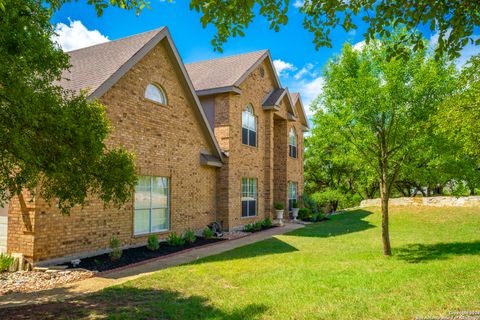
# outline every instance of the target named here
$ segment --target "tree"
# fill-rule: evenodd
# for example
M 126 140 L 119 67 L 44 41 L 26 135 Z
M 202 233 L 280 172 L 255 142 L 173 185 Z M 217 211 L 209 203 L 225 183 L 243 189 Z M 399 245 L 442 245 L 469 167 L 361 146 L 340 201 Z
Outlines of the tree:
M 346 139 L 342 135 L 333 124 L 334 123 L 333 114 L 325 113 L 322 109 L 318 109 L 319 103 L 318 99 L 312 103 L 318 110 L 312 118 L 313 125 L 310 134 L 305 141 L 305 191 L 309 194 L 326 192 L 330 190 L 338 191 L 344 195 L 343 202 L 347 205 L 357 205 L 360 200 L 367 198 L 373 198 L 378 190 L 378 184 L 377 180 L 372 178 L 373 174 L 367 164 L 358 155 Z
M 423 137 L 429 134 L 431 118 L 451 90 L 454 68 L 441 58 L 438 62 L 424 50 L 414 51 L 408 47 L 402 50 L 412 50 L 407 61 L 397 58 L 387 61 L 389 41 L 396 42 L 394 38 L 383 42 L 375 41 L 364 47 L 361 51 L 355 50 L 348 44 L 344 46 L 341 55 L 327 63 L 324 76 L 325 80 L 321 104 L 327 114 L 331 115 L 332 124 L 374 171 L 380 187 L 383 249 L 385 255 L 391 255 L 391 251 L 389 235 L 388 206 L 392 188 L 409 155 L 421 149 Z
M 480 55 L 476 55 L 470 59 L 463 68 L 455 86 L 456 90 L 449 98 L 444 101 L 436 119 L 438 133 L 446 135 L 449 140 L 463 147 L 463 152 L 474 157 L 480 161 Z
M 480 26 L 480 1 L 460 0 L 455 1 L 445 0 L 436 1 L 422 0 L 395 1 L 385 0 L 361 0 L 355 1 L 333 0 L 305 0 L 295 2 L 301 5 L 299 10 L 304 14 L 303 27 L 314 34 L 314 43 L 317 49 L 322 46 L 331 47 L 332 41 L 330 34 L 332 30 L 339 26 L 347 32 L 358 28 L 354 21 L 356 16 L 367 24 L 367 30 L 364 35 L 367 41 L 373 40 L 378 36 L 388 39 L 393 31 L 401 25 L 411 31 L 405 34 L 394 43 L 389 44 L 387 57 L 400 56 L 405 58 L 411 51 L 404 48 L 412 46 L 414 51 L 425 49 L 425 45 L 419 28 L 424 27 L 438 32 L 439 37 L 436 52 L 437 59 L 447 53 L 452 58 L 460 57 L 460 50 L 469 43 L 480 45 L 480 38 L 474 36 L 474 30 Z M 244 36 L 244 32 L 257 13 L 266 18 L 270 24 L 270 28 L 276 31 L 288 23 L 289 0 L 190 0 L 190 9 L 202 13 L 201 22 L 204 28 L 211 23 L 218 31 L 211 42 L 215 50 L 222 51 L 222 45 L 231 37 Z M 87 2 L 93 5 L 100 17 L 106 7 L 113 6 L 128 10 L 135 10 L 138 15 L 145 8 L 149 8 L 147 0 L 91 0 Z M 63 4 L 73 0 L 45 0 L 52 11 L 58 10 Z M 7 0 L 0 0 L 0 10 L 3 4 Z
M 55 32 L 50 24 L 50 13 L 35 0 L 9 0 L 2 3 L 5 10 L 0 13 L 0 57 L 0 139 L 0 205 L 6 204 L 12 196 L 18 196 L 23 210 L 27 210 L 22 192 L 25 188 L 34 194 L 38 194 L 50 202 L 55 201 L 63 213 L 67 213 L 69 209 L 78 204 L 83 205 L 89 193 L 95 194 L 106 203 L 112 202 L 117 205 L 123 203 L 132 196 L 136 178 L 132 155 L 121 149 L 107 148 L 104 142 L 110 130 L 104 107 L 97 101 L 87 99 L 84 94 L 76 95 L 63 89 L 54 83 L 60 79 L 63 70 L 69 67 L 68 56 L 49 40 Z

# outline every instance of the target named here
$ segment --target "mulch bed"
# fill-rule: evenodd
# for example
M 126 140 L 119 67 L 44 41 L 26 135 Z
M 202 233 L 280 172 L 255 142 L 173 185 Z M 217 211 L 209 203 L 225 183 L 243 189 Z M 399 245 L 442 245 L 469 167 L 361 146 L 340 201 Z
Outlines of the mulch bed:
M 112 261 L 108 253 L 82 259 L 81 260 L 80 264 L 74 267 L 71 263 L 63 264 L 68 266 L 68 268 L 81 268 L 89 270 L 102 272 L 122 267 L 140 262 L 151 259 L 156 258 L 178 252 L 188 249 L 213 243 L 225 240 L 224 239 L 218 238 L 214 238 L 206 239 L 198 236 L 197 239 L 194 243 L 187 243 L 181 246 L 171 246 L 166 243 L 160 243 L 160 247 L 158 250 L 154 251 L 149 250 L 146 246 L 131 248 L 123 250 L 121 259 Z

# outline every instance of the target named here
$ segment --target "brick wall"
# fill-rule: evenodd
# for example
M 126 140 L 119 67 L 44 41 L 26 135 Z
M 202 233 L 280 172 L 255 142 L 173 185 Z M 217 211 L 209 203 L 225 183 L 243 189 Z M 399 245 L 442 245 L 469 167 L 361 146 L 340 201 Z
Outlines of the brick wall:
M 170 177 L 170 186 L 171 230 L 181 233 L 188 228 L 201 229 L 216 219 L 216 187 L 217 169 L 200 165 L 199 155 L 200 151 L 210 149 L 207 139 L 200 126 L 193 103 L 180 79 L 174 60 L 168 54 L 164 40 L 152 50 L 108 91 L 100 100 L 107 108 L 107 114 L 114 128 L 106 142 L 109 147 L 122 146 L 136 155 L 136 165 L 140 175 L 163 176 Z M 22 235 L 20 223 L 14 201 L 9 228 L 9 252 L 22 252 L 33 256 L 35 261 L 96 251 L 107 247 L 112 236 L 117 236 L 124 246 L 138 245 L 146 242 L 146 236 L 133 237 L 133 200 L 118 208 L 111 207 L 105 208 L 103 203 L 92 196 L 84 208 L 74 208 L 69 216 L 62 216 L 55 208 L 48 205 L 41 199 L 36 199 L 35 208 L 35 224 L 34 237 Z M 144 99 L 144 91 L 147 85 L 152 82 L 160 84 L 164 89 L 168 98 L 168 106 L 163 106 Z M 169 233 L 158 234 L 159 238 L 165 238 Z M 14 243 L 23 243 L 23 247 Z

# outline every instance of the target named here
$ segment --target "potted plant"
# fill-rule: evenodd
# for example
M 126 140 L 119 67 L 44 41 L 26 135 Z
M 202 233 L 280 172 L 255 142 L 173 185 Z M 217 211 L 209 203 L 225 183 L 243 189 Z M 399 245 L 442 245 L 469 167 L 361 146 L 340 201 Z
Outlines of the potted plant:
M 296 200 L 294 200 L 292 204 L 292 212 L 293 220 L 296 221 L 298 216 L 299 209 L 298 204 Z
M 284 210 L 284 204 L 280 203 L 276 203 L 274 206 L 276 213 L 276 218 L 281 222 L 283 218 Z

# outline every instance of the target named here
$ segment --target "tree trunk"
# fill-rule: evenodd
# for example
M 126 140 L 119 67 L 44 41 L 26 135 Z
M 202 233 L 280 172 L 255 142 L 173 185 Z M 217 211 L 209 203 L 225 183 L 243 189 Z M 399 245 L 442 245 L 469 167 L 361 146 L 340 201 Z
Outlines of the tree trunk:
M 388 213 L 389 195 L 387 183 L 386 178 L 386 172 L 383 172 L 382 177 L 380 183 L 381 203 L 382 219 L 382 235 L 383 247 L 384 255 L 389 256 L 391 255 L 391 249 L 389 235 L 389 218 Z

